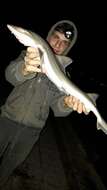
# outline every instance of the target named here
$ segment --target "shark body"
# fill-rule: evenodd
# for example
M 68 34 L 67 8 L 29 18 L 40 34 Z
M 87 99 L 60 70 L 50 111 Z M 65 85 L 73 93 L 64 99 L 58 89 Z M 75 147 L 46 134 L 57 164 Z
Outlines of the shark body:
M 107 124 L 104 119 L 103 119 L 96 106 L 87 94 L 77 87 L 61 70 L 57 62 L 56 56 L 55 56 L 47 42 L 40 36 L 37 34 L 31 31 L 24 29 L 23 28 L 11 25 L 7 25 L 8 29 L 12 32 L 19 41 L 21 43 L 25 46 L 34 47 L 32 48 L 37 48 L 42 52 L 44 61 L 41 67 L 45 72 L 48 78 L 56 85 L 59 90 L 64 92 L 67 95 L 71 95 L 75 97 L 81 101 L 85 106 L 88 111 L 92 111 L 95 115 L 97 119 L 97 129 L 101 129 L 106 135 L 107 133 Z

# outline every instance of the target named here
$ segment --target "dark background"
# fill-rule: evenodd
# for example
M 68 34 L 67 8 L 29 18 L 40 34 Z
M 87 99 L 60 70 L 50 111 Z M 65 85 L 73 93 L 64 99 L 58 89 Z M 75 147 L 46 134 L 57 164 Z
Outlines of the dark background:
M 5 9 L 1 7 L 2 13 L 0 16 L 0 38 L 1 46 L 0 44 L 1 56 L 1 62 L 0 67 L 1 77 L 5 68 L 11 60 L 17 57 L 24 46 L 17 41 L 14 36 L 12 36 L 5 25 L 10 24 L 21 26 L 32 30 L 38 33 L 45 38 L 51 26 L 56 22 L 63 19 L 67 19 L 71 20 L 76 24 L 78 31 L 78 39 L 75 45 L 69 54 L 73 59 L 72 70 L 72 79 L 75 78 L 75 80 L 82 80 L 81 84 L 86 90 L 95 91 L 100 91 L 101 94 L 104 89 L 104 92 L 107 83 L 106 76 L 106 54 L 105 50 L 106 42 L 106 35 L 107 31 L 106 26 L 106 13 L 104 4 L 98 4 L 98 2 L 94 5 L 92 2 L 88 3 L 79 3 L 76 1 L 59 2 L 59 4 L 53 1 L 48 4 L 44 2 L 40 3 L 34 5 L 33 1 L 26 3 L 22 5 L 20 1 L 17 3 L 10 3 L 10 5 L 5 5 Z M 89 80 L 92 85 L 88 84 Z M 72 68 L 69 68 L 70 73 Z M 97 84 L 97 87 L 93 86 Z M 85 76 L 85 80 L 83 79 Z
M 4 73 L 6 67 L 10 61 L 16 58 L 25 47 L 17 41 L 7 28 L 6 25 L 9 24 L 20 26 L 27 29 L 27 28 L 39 34 L 45 38 L 51 26 L 60 20 L 67 19 L 73 21 L 77 27 L 78 33 L 78 38 L 76 43 L 72 49 L 69 54 L 73 60 L 72 66 L 67 68 L 67 72 L 69 72 L 72 80 L 83 90 L 87 92 L 94 92 L 100 95 L 97 101 L 97 105 L 102 115 L 107 122 L 106 112 L 107 102 L 106 98 L 107 94 L 106 53 L 107 27 L 105 6 L 103 2 L 98 4 L 98 1 L 94 6 L 92 2 L 88 3 L 78 4 L 78 2 L 74 1 L 59 2 L 59 5 L 53 1 L 48 4 L 41 2 L 37 5 L 32 2 L 26 2 L 23 7 L 22 7 L 20 2 L 14 2 L 14 6 L 10 4 L 9 7 L 7 5 L 8 13 L 5 8 L 1 8 L 3 13 L 0 16 L 0 104 L 2 105 L 13 87 L 5 80 Z M 98 172 L 106 184 L 106 177 L 105 173 L 107 168 L 106 163 L 107 158 L 106 154 L 107 140 L 107 136 L 101 131 L 96 131 L 96 118 L 91 114 L 86 118 L 83 114 L 82 117 L 74 112 L 73 119 L 78 121 L 75 126 L 75 130 L 79 137 L 90 159 L 94 164 Z M 71 120 L 71 116 L 66 117 L 66 122 Z M 69 125 L 69 122 L 66 124 Z

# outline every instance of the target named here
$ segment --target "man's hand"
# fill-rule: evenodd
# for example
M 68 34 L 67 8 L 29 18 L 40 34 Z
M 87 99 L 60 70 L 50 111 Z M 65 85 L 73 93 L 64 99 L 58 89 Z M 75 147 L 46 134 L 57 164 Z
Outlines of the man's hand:
M 64 98 L 64 102 L 65 106 L 72 108 L 73 110 L 79 112 L 77 113 L 82 113 L 83 112 L 87 115 L 89 113 L 86 109 L 83 103 L 80 102 L 80 100 L 72 96 L 67 96 Z
M 40 66 L 41 61 L 40 58 L 39 50 L 31 47 L 28 47 L 26 51 L 26 55 L 24 59 L 25 61 L 25 63 L 23 69 L 23 74 L 26 75 L 30 73 L 42 72 Z

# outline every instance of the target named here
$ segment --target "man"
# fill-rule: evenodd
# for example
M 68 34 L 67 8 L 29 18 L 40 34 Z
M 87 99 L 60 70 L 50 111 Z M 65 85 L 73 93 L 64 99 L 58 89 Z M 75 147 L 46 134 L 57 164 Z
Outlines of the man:
M 74 24 L 70 21 L 61 21 L 57 23 L 53 26 L 48 35 L 47 40 L 52 48 L 55 54 L 58 55 L 66 55 L 74 44 L 76 40 L 77 36 L 77 30 Z M 28 72 L 42 72 L 40 68 L 37 67 L 40 67 L 41 61 L 40 63 L 40 58 L 38 50 L 35 49 L 30 47 L 30 48 L 27 49 L 27 51 L 25 59 L 25 63 L 26 63 L 23 71 L 26 76 L 28 73 Z M 88 113 L 85 108 L 83 104 L 78 100 L 74 97 L 70 96 L 64 98 L 64 103 L 69 107 L 73 108 L 73 110 L 75 110 L 79 113 L 85 112 L 83 113 L 87 114 Z M 67 59 L 69 57 L 64 57 L 63 61 L 64 59 L 66 66 L 72 62 L 71 58 Z M 56 56 L 60 59 L 61 57 Z M 69 61 L 68 62 L 68 63 L 65 62 Z M 62 23 L 65 22 L 64 24 Z M 63 62 L 62 64 L 64 64 Z M 29 71 L 27 72 L 25 71 Z M 64 68 L 64 65 L 63 66 Z
M 49 107 L 53 110 L 55 116 L 66 116 L 75 110 L 79 113 L 83 112 L 87 114 L 87 111 L 82 103 L 74 97 L 66 95 L 58 90 L 56 86 L 49 80 L 45 74 L 45 70 L 43 74 L 40 66 L 42 63 L 42 59 L 40 55 L 39 50 L 29 47 L 28 46 L 27 51 L 23 51 L 19 57 L 14 61 L 12 61 L 6 70 L 6 78 L 14 87 L 13 91 L 10 94 L 5 103 L 2 107 L 1 111 L 0 126 L 0 156 L 2 157 L 0 167 L 0 184 L 2 185 L 8 178 L 16 167 L 23 162 L 30 152 L 33 146 L 38 139 L 41 131 L 45 123 L 49 113 Z M 73 61 L 68 57 L 66 55 L 74 44 L 76 40 L 77 36 L 77 30 L 74 24 L 70 21 L 65 20 L 57 23 L 52 27 L 47 37 L 47 40 L 56 56 L 59 61 L 62 71 L 65 72 L 65 67 Z

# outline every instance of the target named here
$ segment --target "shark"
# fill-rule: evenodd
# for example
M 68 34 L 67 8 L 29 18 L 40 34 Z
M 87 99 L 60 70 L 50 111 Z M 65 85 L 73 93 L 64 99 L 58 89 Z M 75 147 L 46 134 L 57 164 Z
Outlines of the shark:
M 61 70 L 58 63 L 58 60 L 57 60 L 55 55 L 52 50 L 47 41 L 42 38 L 41 36 L 34 32 L 31 32 L 33 31 L 21 27 L 8 24 L 7 23 L 7 27 L 11 32 L 18 40 L 21 43 L 25 46 L 29 47 L 38 48 L 41 53 L 42 51 L 42 55 L 44 60 L 41 66 L 42 71 L 46 70 L 45 71 L 45 73 L 49 79 L 50 80 L 56 85 L 59 90 L 63 92 L 67 95 L 70 95 L 75 97 L 81 101 L 85 106 L 86 110 L 90 111 L 88 112 L 92 111 L 95 116 L 96 116 L 97 120 L 97 127 L 98 131 L 100 128 L 106 135 L 107 133 L 107 123 L 101 115 L 96 105 L 92 100 L 88 94 L 83 91 L 68 78 Z

